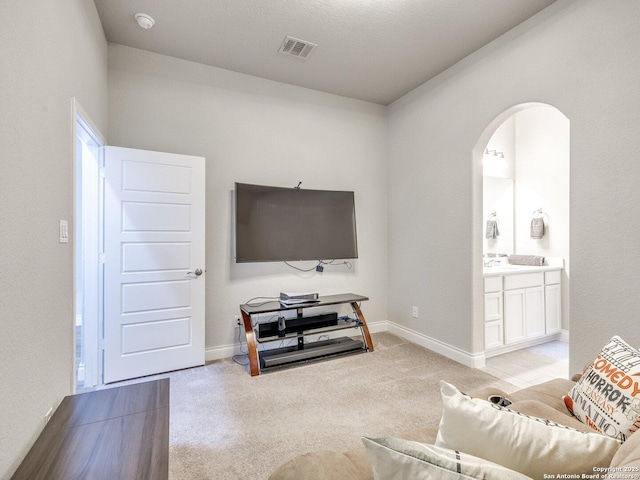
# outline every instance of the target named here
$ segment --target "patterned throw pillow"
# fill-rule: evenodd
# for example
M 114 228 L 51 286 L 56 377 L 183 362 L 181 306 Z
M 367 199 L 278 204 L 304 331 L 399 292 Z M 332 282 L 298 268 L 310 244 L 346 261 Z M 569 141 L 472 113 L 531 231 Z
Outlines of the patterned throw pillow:
M 563 398 L 566 406 L 580 421 L 597 431 L 623 442 L 640 427 L 640 352 L 626 343 L 619 336 L 614 336 L 605 346 L 574 387 Z

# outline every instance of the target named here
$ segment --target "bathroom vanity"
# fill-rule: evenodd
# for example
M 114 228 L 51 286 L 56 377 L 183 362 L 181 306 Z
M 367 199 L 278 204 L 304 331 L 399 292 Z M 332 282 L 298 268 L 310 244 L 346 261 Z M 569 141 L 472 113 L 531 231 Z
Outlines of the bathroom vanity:
M 562 272 L 562 262 L 547 265 L 537 266 L 502 265 L 483 268 L 484 284 L 484 320 L 485 356 L 490 357 L 536 344 L 558 339 L 561 333 L 562 317 L 561 286 Z

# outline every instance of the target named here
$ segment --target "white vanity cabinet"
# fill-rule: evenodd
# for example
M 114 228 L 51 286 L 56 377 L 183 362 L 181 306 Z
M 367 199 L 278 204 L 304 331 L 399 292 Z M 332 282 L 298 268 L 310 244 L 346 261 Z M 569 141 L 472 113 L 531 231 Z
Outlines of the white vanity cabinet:
M 506 345 L 545 335 L 544 286 L 543 288 L 544 276 L 541 272 L 504 276 L 504 300 L 505 310 L 504 319 L 505 341 Z
M 559 334 L 561 329 L 561 269 L 546 271 L 532 267 L 531 270 L 510 271 L 502 275 L 484 276 L 484 316 L 485 350 L 497 354 L 539 343 Z

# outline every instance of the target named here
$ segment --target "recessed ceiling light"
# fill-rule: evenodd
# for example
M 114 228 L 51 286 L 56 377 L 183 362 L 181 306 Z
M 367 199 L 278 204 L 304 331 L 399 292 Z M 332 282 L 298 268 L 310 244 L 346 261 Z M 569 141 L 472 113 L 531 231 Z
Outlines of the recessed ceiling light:
M 136 15 L 135 13 L 135 18 L 140 27 L 144 29 L 149 29 L 153 27 L 155 23 L 154 19 L 150 16 L 148 14 L 142 13 L 137 13 Z

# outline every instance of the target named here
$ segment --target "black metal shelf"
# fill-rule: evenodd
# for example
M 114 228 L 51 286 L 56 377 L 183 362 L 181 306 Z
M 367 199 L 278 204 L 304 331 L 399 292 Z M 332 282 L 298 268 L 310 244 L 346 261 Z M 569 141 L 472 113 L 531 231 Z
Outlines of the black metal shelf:
M 267 323 L 276 325 L 275 331 L 277 328 L 278 321 L 264 323 L 256 325 L 258 332 L 255 339 L 259 343 L 265 343 L 290 339 L 298 338 L 310 335 L 321 334 L 342 330 L 346 330 L 351 328 L 358 329 L 364 325 L 357 319 L 350 320 L 338 319 L 335 325 L 320 327 L 313 327 L 301 329 L 297 329 L 293 332 L 285 330 L 285 334 L 280 334 L 264 336 L 260 334 L 259 328 Z

